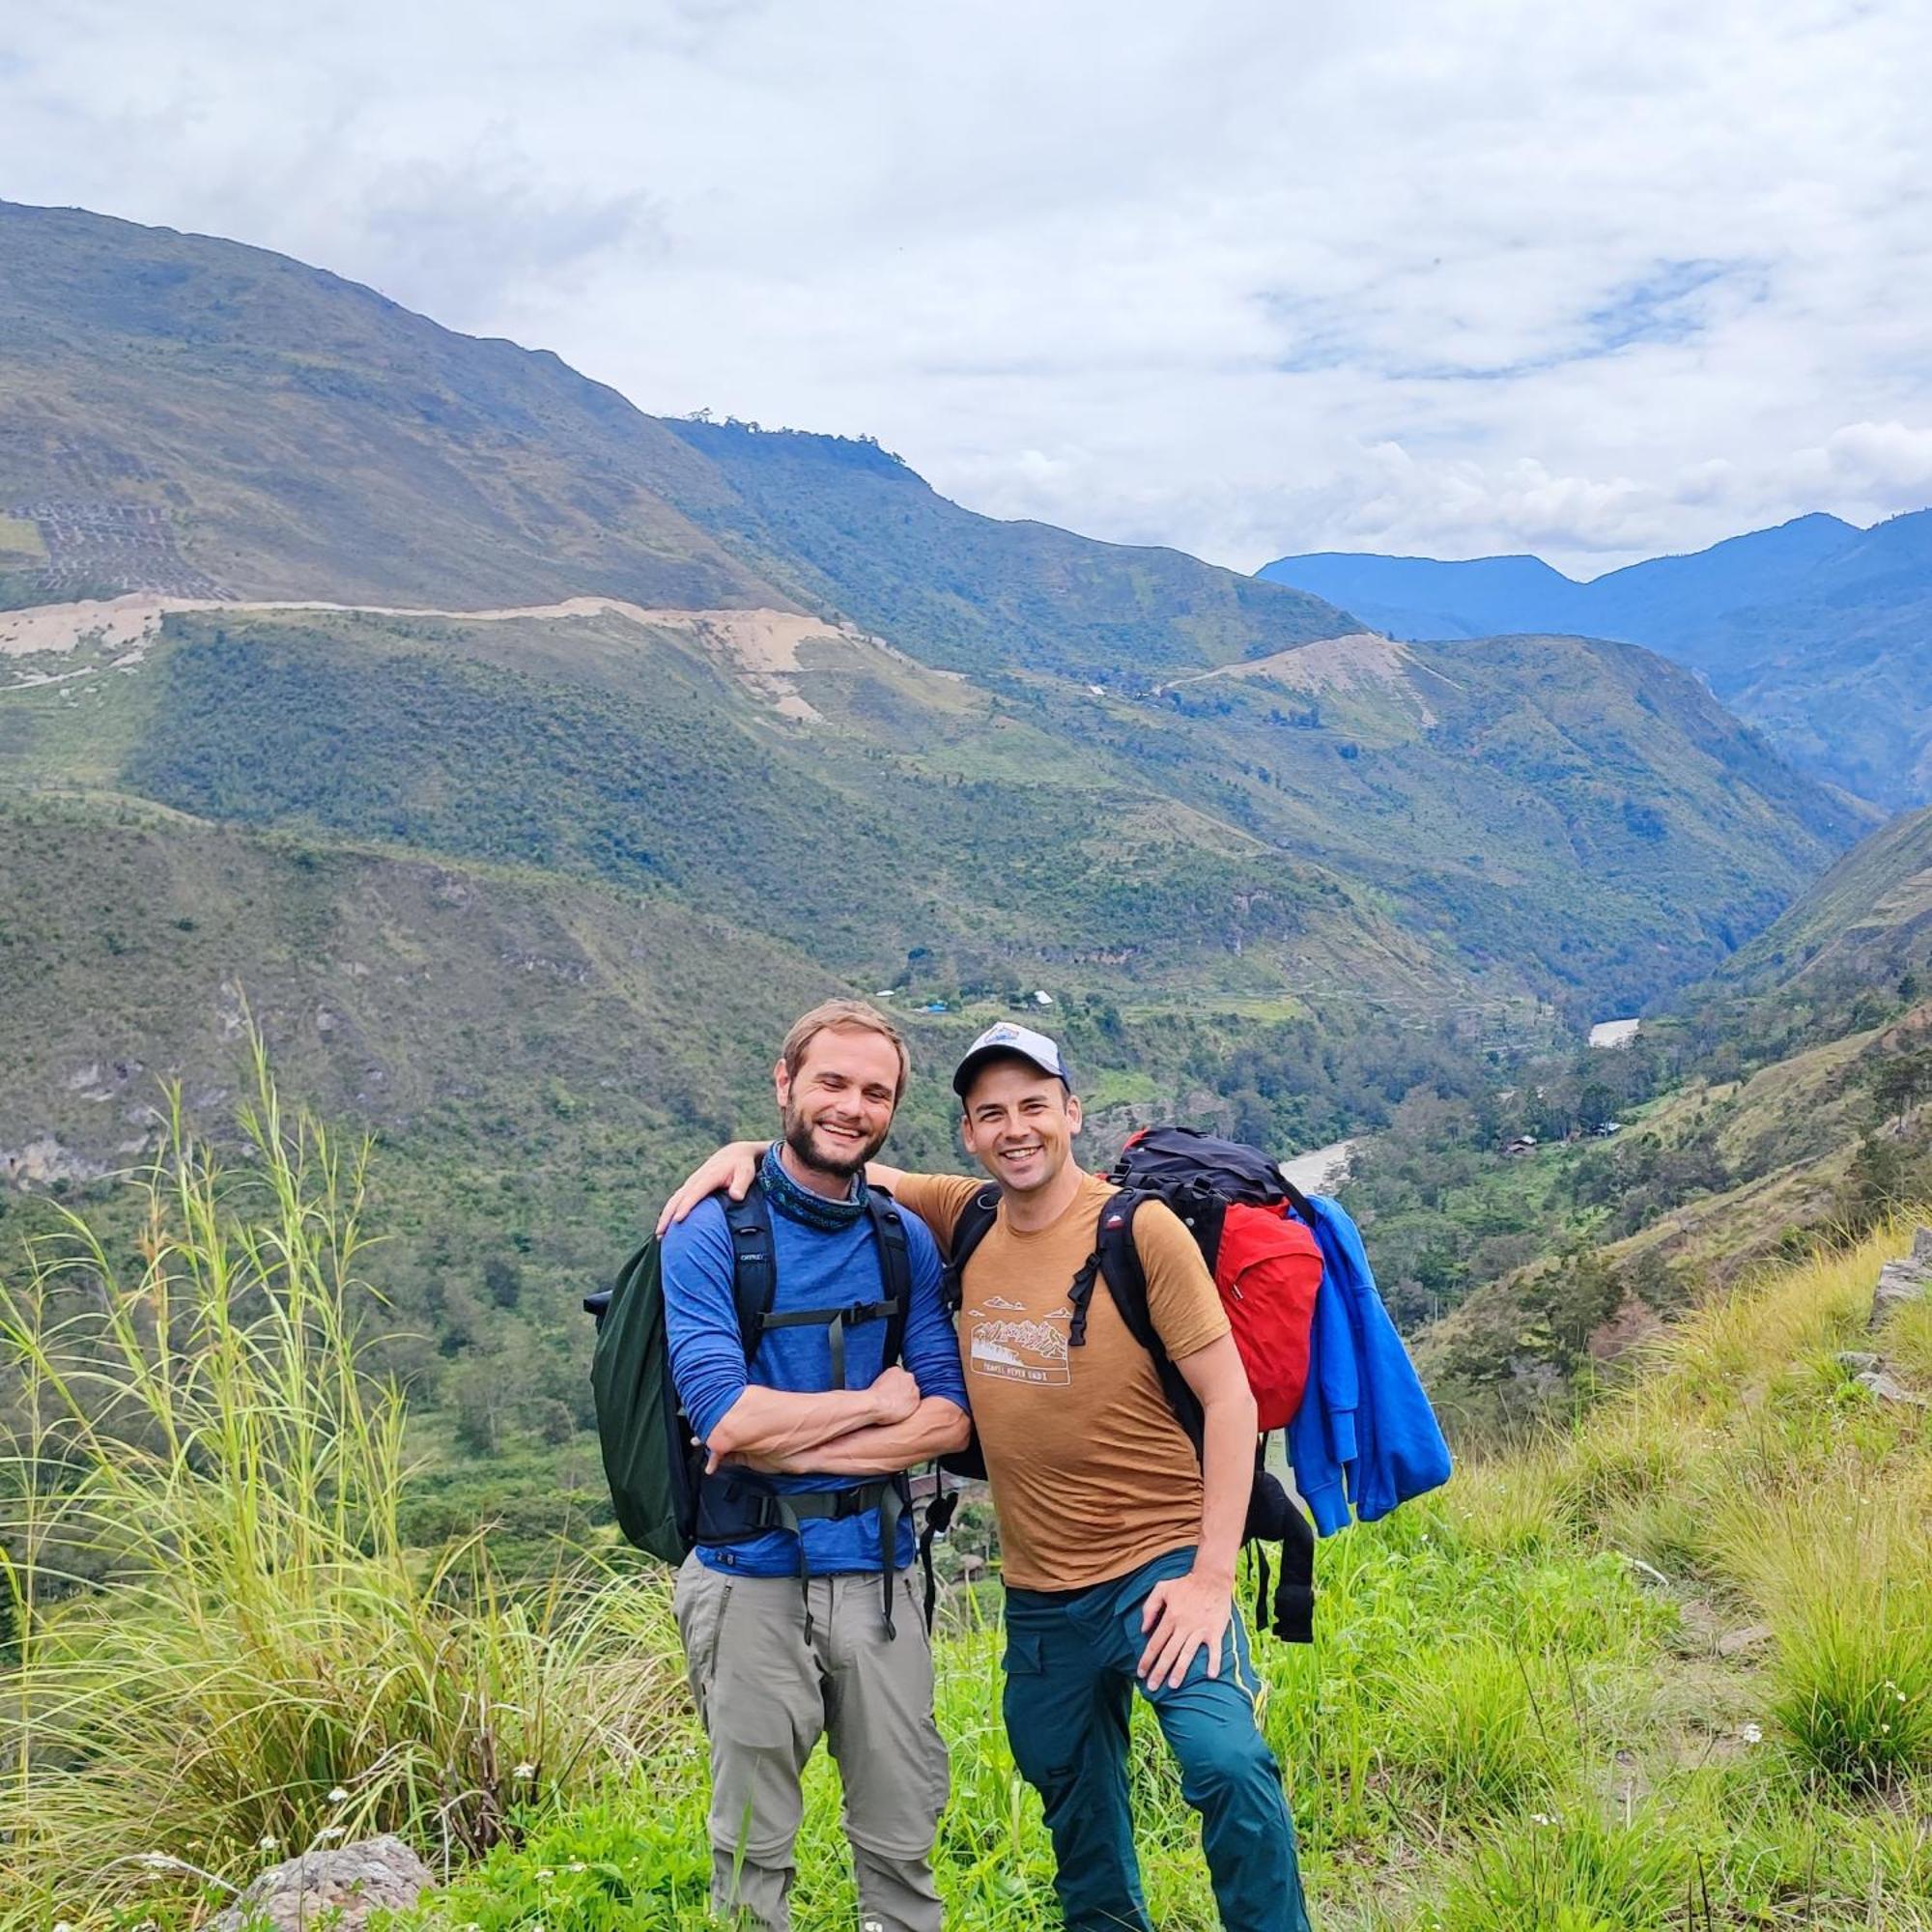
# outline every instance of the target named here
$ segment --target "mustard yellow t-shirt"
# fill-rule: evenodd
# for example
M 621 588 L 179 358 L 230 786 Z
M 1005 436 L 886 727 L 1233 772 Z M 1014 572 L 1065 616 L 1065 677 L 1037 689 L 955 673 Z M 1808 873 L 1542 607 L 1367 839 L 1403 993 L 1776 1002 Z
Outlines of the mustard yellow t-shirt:
M 972 1409 L 992 1487 L 1009 1583 L 1027 1589 L 1068 1590 L 1109 1580 L 1198 1539 L 1204 1498 L 1197 1454 L 1162 1392 L 1151 1359 L 1124 1325 L 1103 1280 L 1094 1283 L 1083 1346 L 1068 1348 L 1073 1278 L 1095 1248 L 1100 1210 L 1115 1189 L 1102 1178 L 1089 1175 L 1066 1210 L 1047 1229 L 1024 1233 L 1009 1227 L 1004 1207 L 965 1269 L 958 1337 Z M 1151 1201 L 1137 1212 L 1133 1234 L 1147 1278 L 1151 1318 L 1170 1356 L 1179 1360 L 1231 1332 L 1217 1292 L 1191 1236 L 1166 1207 Z M 986 1183 L 962 1178 L 908 1175 L 895 1197 L 926 1223 L 944 1250 L 965 1204 Z

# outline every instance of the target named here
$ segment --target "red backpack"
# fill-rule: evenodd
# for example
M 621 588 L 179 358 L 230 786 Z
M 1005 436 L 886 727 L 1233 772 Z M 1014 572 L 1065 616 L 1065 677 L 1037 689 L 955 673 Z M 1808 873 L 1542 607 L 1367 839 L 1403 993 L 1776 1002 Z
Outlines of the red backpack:
M 1260 1431 L 1286 1428 L 1298 1408 L 1307 1378 L 1313 1316 L 1323 1265 L 1320 1248 L 1306 1220 L 1293 1217 L 1297 1197 L 1274 1161 L 1260 1150 L 1178 1125 L 1144 1129 L 1129 1138 L 1110 1177 L 1122 1195 L 1102 1216 L 1103 1249 L 1115 1214 L 1130 1220 L 1138 1198 L 1159 1199 L 1189 1228 L 1215 1281 L 1257 1404 Z

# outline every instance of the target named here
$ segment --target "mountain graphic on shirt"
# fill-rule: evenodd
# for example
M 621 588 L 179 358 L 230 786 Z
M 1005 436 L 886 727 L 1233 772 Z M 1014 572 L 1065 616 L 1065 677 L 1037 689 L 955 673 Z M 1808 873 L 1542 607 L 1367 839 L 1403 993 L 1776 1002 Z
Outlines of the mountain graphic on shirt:
M 971 1373 L 1037 1383 L 1064 1383 L 1069 1380 L 1066 1336 L 1060 1328 L 1042 1321 L 976 1320 L 969 1337 L 968 1361 Z

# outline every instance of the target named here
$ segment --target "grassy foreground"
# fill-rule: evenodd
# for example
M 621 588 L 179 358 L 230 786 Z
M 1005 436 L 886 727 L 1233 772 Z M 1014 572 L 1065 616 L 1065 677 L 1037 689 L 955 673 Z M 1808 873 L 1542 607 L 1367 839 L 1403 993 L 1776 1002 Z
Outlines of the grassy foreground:
M 84 1236 L 0 1277 L 5 1587 L 0 1608 L 0 1929 L 152 1926 L 188 1932 L 255 1870 L 301 1846 L 397 1828 L 451 1880 L 415 1917 L 424 1927 L 637 1932 L 703 1922 L 703 1752 L 683 1697 L 662 1580 L 612 1550 L 589 1551 L 547 1590 L 500 1588 L 480 1548 L 434 1564 L 403 1546 L 396 1508 L 408 1486 L 400 1400 L 356 1368 L 357 1328 L 378 1307 L 362 1280 L 358 1162 L 310 1122 L 285 1119 L 264 1070 L 247 1160 L 225 1172 L 182 1130 L 147 1178 L 148 1233 L 128 1268 Z M 1263 1643 L 1268 1732 L 1288 1771 L 1318 1922 L 1366 1932 L 1634 1932 L 1646 1927 L 1932 1927 L 1932 1436 L 1922 1409 L 1876 1403 L 1834 1359 L 1843 1348 L 1880 1347 L 1902 1380 L 1932 1391 L 1932 1304 L 1909 1310 L 1867 1345 L 1870 1283 L 1903 1229 L 1776 1273 L 1674 1328 L 1633 1382 L 1562 1435 L 1465 1470 L 1443 1495 L 1324 1546 L 1319 1643 L 1310 1651 Z M 998 1721 L 998 1633 L 967 1622 L 941 1644 L 941 1721 L 952 1746 L 954 1792 L 940 1849 L 950 1924 L 1013 1932 L 1056 1924 L 1038 1806 L 1014 1775 Z M 1151 1726 L 1137 1744 L 1142 1853 L 1152 1916 L 1167 1932 L 1214 1926 L 1191 1821 Z M 834 1776 L 813 1762 L 796 1917 L 802 1932 L 852 1925 Z

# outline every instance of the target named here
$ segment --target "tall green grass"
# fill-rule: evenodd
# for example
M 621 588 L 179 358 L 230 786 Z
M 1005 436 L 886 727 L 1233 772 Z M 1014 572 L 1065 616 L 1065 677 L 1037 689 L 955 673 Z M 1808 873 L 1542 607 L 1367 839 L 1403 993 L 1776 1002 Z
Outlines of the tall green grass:
M 532 1802 L 586 1792 L 598 1777 L 678 1748 L 670 1627 L 664 1591 L 580 1567 L 536 1590 L 500 1588 L 478 1543 L 430 1566 L 404 1548 L 396 1513 L 407 1483 L 402 1398 L 360 1368 L 358 1323 L 380 1308 L 361 1278 L 364 1150 L 342 1148 L 314 1121 L 285 1116 L 256 1042 L 256 1100 L 243 1116 L 244 1155 L 230 1169 L 175 1116 L 163 1151 L 138 1179 L 147 1209 L 138 1251 L 126 1264 L 78 1223 L 0 1285 L 7 1435 L 0 1474 L 0 1559 L 14 1632 L 11 1666 L 0 1680 L 0 1924 L 43 1924 L 149 1901 L 199 1869 L 231 1884 L 289 1849 L 396 1829 L 446 1861 L 487 1851 Z

